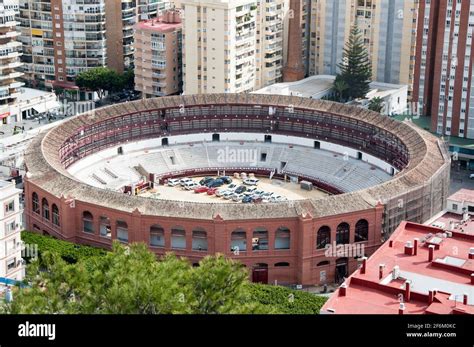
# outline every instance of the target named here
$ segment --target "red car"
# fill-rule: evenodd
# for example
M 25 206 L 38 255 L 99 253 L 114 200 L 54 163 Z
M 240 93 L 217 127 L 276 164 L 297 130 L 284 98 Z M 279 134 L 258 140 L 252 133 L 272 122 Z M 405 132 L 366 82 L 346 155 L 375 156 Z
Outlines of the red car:
M 194 188 L 194 193 L 203 193 L 208 191 L 209 189 L 209 188 L 205 186 L 200 186 L 202 187 L 199 187 L 195 189 Z
M 218 189 L 219 188 L 211 188 L 207 190 L 207 194 L 210 195 L 214 195 Z

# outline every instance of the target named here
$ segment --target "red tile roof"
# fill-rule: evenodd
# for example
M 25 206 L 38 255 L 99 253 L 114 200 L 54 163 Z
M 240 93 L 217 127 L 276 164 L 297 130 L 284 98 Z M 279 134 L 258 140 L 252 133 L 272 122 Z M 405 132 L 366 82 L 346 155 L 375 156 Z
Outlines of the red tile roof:
M 328 312 L 333 311 L 337 314 L 399 314 L 400 300 L 405 304 L 404 314 L 421 314 L 426 313 L 441 314 L 464 313 L 474 314 L 474 285 L 471 281 L 474 276 L 474 259 L 469 259 L 470 248 L 474 246 L 474 241 L 454 232 L 450 238 L 442 229 L 409 222 L 402 222 L 389 239 L 367 260 L 365 273 L 360 269 L 353 273 L 345 282 L 347 286 L 346 295 L 341 295 L 344 291 L 339 288 L 324 305 L 322 312 Z M 434 240 L 433 260 L 429 262 L 429 246 L 434 237 L 440 238 Z M 399 274 L 397 279 L 392 276 L 392 272 L 397 265 Z M 379 264 L 384 264 L 381 279 L 379 275 Z M 410 291 L 408 299 L 405 284 L 408 280 Z M 467 305 L 463 304 L 463 294 L 467 294 Z M 414 240 L 418 238 L 415 256 Z M 429 294 L 431 290 L 436 290 L 430 300 Z M 412 247 L 406 247 L 407 241 L 411 242 Z

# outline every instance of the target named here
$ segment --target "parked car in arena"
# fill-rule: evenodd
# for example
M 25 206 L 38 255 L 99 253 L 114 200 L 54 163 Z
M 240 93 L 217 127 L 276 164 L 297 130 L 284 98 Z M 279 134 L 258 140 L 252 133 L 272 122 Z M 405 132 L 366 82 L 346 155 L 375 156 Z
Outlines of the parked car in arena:
M 250 196 L 244 196 L 243 200 L 242 198 L 242 203 L 251 203 L 253 202 L 253 198 Z
M 224 186 L 224 181 L 220 179 L 216 179 L 207 184 L 207 186 L 210 188 L 217 188 L 222 186 L 223 184 Z
M 247 189 L 245 186 L 239 186 L 235 191 L 235 193 L 240 194 L 244 193 Z
M 228 176 L 222 176 L 219 178 L 223 180 L 225 184 L 231 184 L 232 182 L 232 178 Z
M 206 177 L 202 179 L 199 182 L 199 184 L 204 186 L 208 184 L 210 182 L 214 180 L 214 178 L 212 177 Z
M 259 179 L 253 178 L 248 178 L 243 181 L 243 183 L 247 185 L 254 186 L 258 185 L 259 181 Z
M 183 177 L 185 178 L 180 179 L 180 185 L 184 187 L 186 183 L 191 182 L 192 182 L 192 179 L 188 177 Z
M 234 193 L 232 197 L 232 199 L 234 202 L 238 202 L 243 201 L 241 200 L 245 197 L 243 196 L 245 195 L 241 194 Z
M 180 180 L 178 179 L 168 179 L 167 181 L 167 185 L 172 187 L 176 186 L 180 184 Z
M 218 189 L 215 193 L 216 196 L 221 197 L 230 190 L 226 189 L 228 188 L 220 188 L 222 189 Z
M 229 200 L 227 199 L 231 199 L 234 194 L 234 191 L 228 191 L 222 195 L 223 198 Z
M 200 186 L 194 189 L 194 193 L 204 193 L 208 191 L 209 189 L 208 187 L 204 186 Z
M 215 195 L 215 193 L 216 193 L 218 189 L 216 188 L 209 188 L 207 191 L 207 195 Z
M 187 190 L 193 190 L 201 186 L 196 182 L 192 181 L 188 181 L 185 185 L 184 188 Z

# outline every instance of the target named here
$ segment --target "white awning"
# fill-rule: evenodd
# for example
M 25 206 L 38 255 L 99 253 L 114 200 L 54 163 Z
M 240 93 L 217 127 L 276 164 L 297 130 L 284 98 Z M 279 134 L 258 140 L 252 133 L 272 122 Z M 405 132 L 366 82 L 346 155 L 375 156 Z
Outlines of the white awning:
M 47 108 L 46 107 L 46 103 L 40 103 L 36 105 L 33 105 L 32 107 L 35 111 L 39 113 L 43 113 L 45 112 Z

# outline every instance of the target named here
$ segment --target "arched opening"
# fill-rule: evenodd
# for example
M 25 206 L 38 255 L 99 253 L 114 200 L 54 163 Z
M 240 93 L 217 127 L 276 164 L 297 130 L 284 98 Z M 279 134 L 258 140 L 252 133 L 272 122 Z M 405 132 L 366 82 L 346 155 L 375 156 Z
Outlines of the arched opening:
M 319 249 L 324 249 L 331 241 L 331 231 L 330 227 L 326 226 L 321 226 L 323 227 L 320 227 L 317 233 L 317 242 L 316 248 Z
M 59 210 L 56 204 L 53 204 L 52 207 L 52 223 L 57 226 L 60 226 L 59 211 Z
M 124 242 L 124 243 L 128 242 L 129 238 L 128 233 L 128 224 L 124 221 L 118 221 L 116 222 L 117 234 L 117 238 L 120 242 Z
M 267 250 L 268 250 L 268 232 L 265 228 L 261 227 L 257 227 L 253 232 L 252 241 L 252 250 L 256 251 Z
M 32 195 L 32 209 L 34 213 L 40 214 L 39 198 L 37 193 L 34 192 Z
M 94 233 L 93 216 L 89 211 L 84 211 L 83 214 L 83 231 L 87 233 Z
M 287 262 L 277 262 L 279 263 L 275 263 L 274 266 L 277 267 L 288 267 L 291 265 Z
M 328 261 L 322 261 L 320 262 L 316 265 L 317 267 L 330 265 L 330 262 Z
M 174 249 L 186 249 L 186 236 L 184 228 L 180 226 L 176 226 L 171 229 L 171 247 Z
M 202 251 L 207 251 L 208 248 L 207 233 L 203 228 L 197 228 L 192 231 L 192 248 L 193 250 Z
M 165 247 L 165 243 L 164 230 L 160 225 L 155 224 L 150 227 L 150 246 L 155 247 Z
M 253 266 L 252 273 L 252 282 L 256 283 L 260 283 L 267 284 L 268 282 L 268 264 L 264 263 L 258 263 Z
M 236 252 L 242 251 L 246 251 L 246 243 L 247 245 L 246 238 L 246 232 L 242 229 L 237 229 L 231 233 L 231 251 Z
M 368 231 L 369 227 L 368 225 L 368 221 L 364 219 L 361 219 L 356 223 L 355 228 L 355 242 L 363 242 L 368 240 Z
M 348 223 L 344 222 L 342 222 L 337 226 L 336 235 L 336 244 L 348 244 L 350 241 L 350 227 Z
M 48 220 L 50 219 L 50 215 L 49 204 L 46 198 L 43 198 L 42 201 L 42 214 L 43 218 L 44 218 Z
M 348 259 L 349 258 L 346 257 L 342 258 L 336 259 L 335 283 L 339 283 L 343 282 L 346 277 L 348 277 Z
M 290 231 L 288 228 L 284 227 L 280 227 L 276 230 L 275 239 L 275 243 L 274 248 L 277 250 L 286 250 L 290 249 L 290 242 L 291 240 L 290 235 Z
M 100 219 L 100 236 L 111 239 L 111 223 L 109 218 L 105 216 L 101 216 Z

